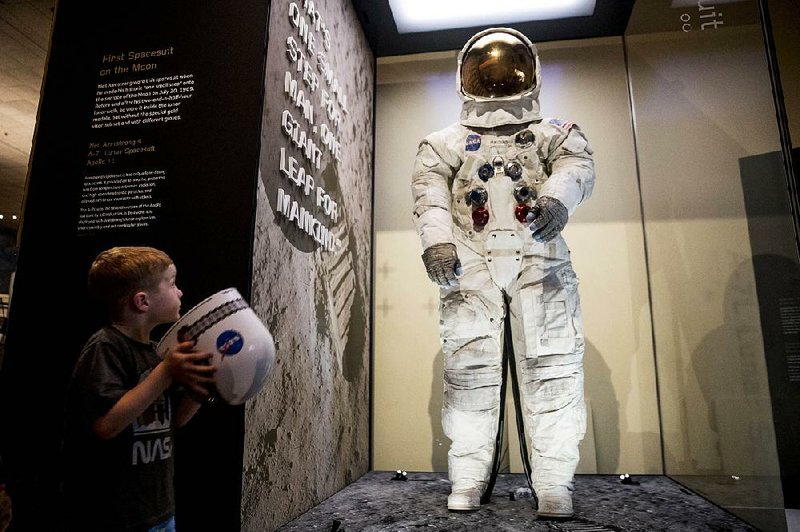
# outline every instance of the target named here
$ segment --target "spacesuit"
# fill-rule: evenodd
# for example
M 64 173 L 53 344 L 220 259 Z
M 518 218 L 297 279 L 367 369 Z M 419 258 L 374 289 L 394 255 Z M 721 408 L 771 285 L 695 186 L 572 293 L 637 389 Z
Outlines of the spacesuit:
M 414 224 L 421 239 L 425 266 L 430 278 L 440 286 L 441 338 L 444 357 L 444 382 L 443 429 L 452 442 L 447 458 L 452 487 L 447 506 L 452 510 L 475 510 L 488 498 L 497 443 L 505 365 L 509 366 L 518 396 L 517 412 L 524 428 L 523 450 L 529 446 L 530 456 L 523 455 L 542 518 L 573 516 L 572 481 L 579 460 L 578 447 L 586 430 L 582 364 L 584 342 L 576 276 L 572 268 L 568 248 L 560 233 L 573 211 L 592 194 L 594 179 L 593 153 L 580 129 L 569 121 L 542 118 L 539 113 L 540 67 L 536 48 L 524 35 L 512 29 L 492 28 L 472 36 L 458 57 L 457 89 L 463 104 L 459 122 L 424 138 L 419 147 L 413 173 Z M 510 332 L 513 355 L 504 358 L 504 342 Z

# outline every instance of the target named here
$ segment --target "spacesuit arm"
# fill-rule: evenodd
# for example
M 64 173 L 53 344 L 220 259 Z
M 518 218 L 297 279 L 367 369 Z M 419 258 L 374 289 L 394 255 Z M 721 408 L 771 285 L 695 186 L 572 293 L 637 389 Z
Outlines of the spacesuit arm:
M 413 218 L 416 229 L 421 240 L 423 250 L 435 244 L 454 243 L 450 185 L 455 169 L 439 154 L 444 148 L 435 149 L 433 140 L 429 138 L 422 141 L 419 147 L 415 162 L 412 180 L 412 190 L 414 205 Z
M 591 196 L 595 179 L 594 163 L 592 156 L 593 152 L 581 130 L 576 125 L 570 125 L 565 134 L 554 137 L 550 145 L 550 152 L 546 159 L 550 173 L 549 177 L 540 190 L 539 195 L 552 197 L 558 199 L 568 210 L 570 216 L 580 204 Z M 563 126 L 558 129 L 563 130 Z

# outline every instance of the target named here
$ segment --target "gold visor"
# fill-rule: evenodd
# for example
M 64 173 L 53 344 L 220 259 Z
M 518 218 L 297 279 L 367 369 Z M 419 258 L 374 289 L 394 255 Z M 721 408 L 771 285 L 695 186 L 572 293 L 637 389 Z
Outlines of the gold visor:
M 474 97 L 493 98 L 511 97 L 522 94 L 534 87 L 535 83 L 534 59 L 530 48 L 518 38 L 504 31 L 485 35 L 472 44 L 462 58 L 461 79 L 463 93 Z

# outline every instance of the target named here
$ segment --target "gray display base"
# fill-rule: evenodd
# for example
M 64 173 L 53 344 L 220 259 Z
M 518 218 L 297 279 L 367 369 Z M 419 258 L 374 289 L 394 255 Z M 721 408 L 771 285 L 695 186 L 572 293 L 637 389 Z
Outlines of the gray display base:
M 408 473 L 408 481 L 393 481 L 394 472 L 372 471 L 303 515 L 278 530 L 287 532 L 313 530 L 347 532 L 418 530 L 475 531 L 620 531 L 756 531 L 753 527 L 665 476 L 634 476 L 639 485 L 624 485 L 616 475 L 580 475 L 576 477 L 574 499 L 576 513 L 573 519 L 562 521 L 540 521 L 536 519 L 533 498 L 511 500 L 510 493 L 528 486 L 522 474 L 506 474 L 498 476 L 491 502 L 475 512 L 465 513 L 447 512 L 446 501 L 450 486 L 445 473 Z

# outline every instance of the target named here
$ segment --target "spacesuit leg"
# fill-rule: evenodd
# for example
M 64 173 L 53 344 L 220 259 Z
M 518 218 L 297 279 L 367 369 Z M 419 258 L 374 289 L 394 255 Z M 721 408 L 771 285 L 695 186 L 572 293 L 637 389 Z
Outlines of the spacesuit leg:
M 515 354 L 526 433 L 530 444 L 531 482 L 538 500 L 540 516 L 567 517 L 573 514 L 571 496 L 573 476 L 579 461 L 579 445 L 585 433 L 586 414 L 583 393 L 583 364 L 584 342 L 576 277 L 571 266 L 565 244 L 560 240 L 544 247 L 551 252 L 543 256 L 525 257 L 527 262 L 512 293 L 509 308 L 514 339 Z
M 486 488 L 491 473 L 498 427 L 502 373 L 503 320 L 505 312 L 502 293 L 493 282 L 482 257 L 470 249 L 459 245 L 458 253 L 462 262 L 463 272 L 455 286 L 441 289 L 441 335 L 444 358 L 444 398 L 442 415 L 444 432 L 452 442 L 448 455 L 448 466 L 452 489 L 447 508 L 454 510 L 471 510 L 479 508 L 480 497 Z

